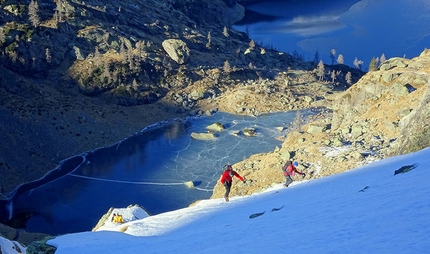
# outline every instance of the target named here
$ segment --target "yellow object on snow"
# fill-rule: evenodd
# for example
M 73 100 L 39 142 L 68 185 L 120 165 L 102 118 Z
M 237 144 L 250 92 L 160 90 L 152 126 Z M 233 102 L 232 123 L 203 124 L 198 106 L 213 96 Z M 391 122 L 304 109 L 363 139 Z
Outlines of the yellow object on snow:
M 117 215 L 114 216 L 113 221 L 115 223 L 124 223 L 124 219 L 123 219 L 122 215 L 117 214 Z

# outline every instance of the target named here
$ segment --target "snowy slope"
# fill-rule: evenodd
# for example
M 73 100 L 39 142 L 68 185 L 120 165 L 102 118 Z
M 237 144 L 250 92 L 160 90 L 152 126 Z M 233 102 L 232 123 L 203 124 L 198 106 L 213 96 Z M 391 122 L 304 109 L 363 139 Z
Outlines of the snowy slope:
M 26 253 L 26 247 L 23 246 L 19 243 L 15 241 L 11 241 L 1 236 L 0 237 L 0 253 L 12 254 L 19 253 Z
M 230 253 L 399 253 L 428 253 L 430 249 L 430 147 L 419 152 L 387 159 L 373 163 L 361 168 L 337 175 L 306 182 L 295 182 L 290 188 L 283 188 L 279 185 L 264 193 L 243 197 L 234 197 L 227 203 L 220 199 L 202 201 L 195 206 L 125 223 L 127 229 L 125 233 L 110 231 L 86 232 L 65 235 L 47 242 L 58 247 L 56 254 L 71 253 Z M 406 165 L 415 165 L 411 171 L 394 175 L 394 171 Z M 120 230 L 114 226 L 108 230 Z

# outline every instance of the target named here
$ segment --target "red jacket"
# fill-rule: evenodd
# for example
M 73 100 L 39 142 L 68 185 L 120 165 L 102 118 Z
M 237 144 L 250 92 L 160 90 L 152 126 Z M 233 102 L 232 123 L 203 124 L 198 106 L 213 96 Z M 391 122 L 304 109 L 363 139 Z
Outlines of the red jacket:
M 221 177 L 220 182 L 224 185 L 225 182 L 232 182 L 232 177 L 230 173 L 233 172 L 234 176 L 235 176 L 241 180 L 242 181 L 244 180 L 243 177 L 241 177 L 238 173 L 233 170 L 228 170 L 224 171 L 224 172 Z
M 285 171 L 283 171 L 283 174 L 286 176 L 294 176 L 294 173 L 299 173 L 297 174 L 303 175 L 304 173 L 298 171 L 295 166 L 291 164 L 287 166 Z

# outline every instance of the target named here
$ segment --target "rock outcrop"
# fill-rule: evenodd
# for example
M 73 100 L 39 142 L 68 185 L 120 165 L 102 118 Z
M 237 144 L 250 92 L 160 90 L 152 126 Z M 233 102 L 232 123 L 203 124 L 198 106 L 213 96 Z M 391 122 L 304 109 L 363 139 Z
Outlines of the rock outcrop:
M 184 64 L 188 63 L 190 56 L 190 51 L 185 42 L 181 40 L 177 39 L 167 39 L 162 42 L 163 49 L 165 50 L 172 60 L 179 64 Z
M 12 241 L 2 237 L 1 235 L 0 237 L 0 253 L 17 254 L 25 253 L 26 251 L 26 247 L 21 245 L 21 244 L 16 241 Z
M 300 126 L 294 130 L 283 130 L 285 139 L 282 146 L 269 153 L 254 155 L 232 166 L 246 179 L 245 183 L 235 182 L 230 195 L 248 195 L 265 189 L 273 185 L 285 181 L 280 169 L 286 160 L 296 160 L 303 167 L 299 170 L 306 172 L 306 177 L 296 176 L 296 180 L 308 180 L 342 172 L 379 159 L 393 155 L 409 153 L 430 146 L 429 117 L 429 105 L 430 50 L 425 50 L 420 56 L 413 59 L 389 59 L 381 65 L 380 69 L 368 73 L 349 89 L 332 97 L 332 111 L 322 111 L 315 119 L 306 119 L 309 124 Z M 222 185 L 218 183 L 215 187 L 212 198 L 218 198 L 222 197 L 224 190 Z
M 111 207 L 99 220 L 95 227 L 91 230 L 94 232 L 104 230 L 117 231 L 124 232 L 128 228 L 127 223 L 133 221 L 142 219 L 147 217 L 151 215 L 145 210 L 145 209 L 138 205 L 130 205 L 125 208 L 115 208 Z M 113 214 L 120 214 L 125 222 L 122 223 L 115 223 L 113 219 Z
M 333 114 L 332 129 L 341 131 L 344 136 L 350 135 L 355 140 L 360 140 L 361 136 L 374 137 L 378 137 L 389 143 L 399 138 L 401 132 L 406 133 L 422 133 L 426 131 L 425 124 L 422 124 L 421 118 L 428 119 L 428 118 L 422 109 L 427 107 L 428 103 L 425 99 L 427 95 L 429 86 L 429 77 L 430 71 L 428 67 L 430 59 L 430 53 L 426 49 L 420 56 L 413 59 L 393 58 L 382 63 L 379 69 L 369 73 L 347 91 L 338 96 L 333 103 Z

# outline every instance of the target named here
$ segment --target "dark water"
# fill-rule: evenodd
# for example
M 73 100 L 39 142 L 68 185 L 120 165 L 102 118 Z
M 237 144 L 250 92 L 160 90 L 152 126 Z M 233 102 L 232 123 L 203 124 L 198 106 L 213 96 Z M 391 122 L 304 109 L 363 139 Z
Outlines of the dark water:
M 212 116 L 193 119 L 171 121 L 149 127 L 138 134 L 114 145 L 76 156 L 63 162 L 57 169 L 52 171 L 42 179 L 17 188 L 9 203 L 0 205 L 0 212 L 13 214 L 13 220 L 20 222 L 26 221 L 25 230 L 31 232 L 44 232 L 52 235 L 90 230 L 110 207 L 125 207 L 131 204 L 138 204 L 146 208 L 149 213 L 156 214 L 185 207 L 197 200 L 210 198 L 213 188 L 219 178 L 222 166 L 229 162 L 234 163 L 256 153 L 273 151 L 274 147 L 282 145 L 276 137 L 283 136 L 275 127 L 286 126 L 296 117 L 296 112 L 290 112 L 271 114 L 254 117 L 237 116 L 219 112 Z M 193 140 L 190 136 L 191 132 L 206 132 L 206 126 L 219 121 L 228 129 L 218 134 L 217 140 L 207 141 Z M 255 137 L 233 136 L 232 132 L 242 130 L 248 127 L 254 127 L 259 134 Z M 184 183 L 192 180 L 196 186 L 190 190 Z M 304 115 L 315 114 L 308 110 Z
M 271 47 L 289 53 L 296 51 L 307 60 L 313 60 L 317 50 L 320 58 L 325 64 L 331 64 L 330 52 L 332 48 L 336 50 L 336 60 L 339 53 L 344 56 L 345 64 L 352 66 L 355 58 L 364 61 L 362 70 L 366 70 L 372 57 L 379 57 L 384 53 L 387 59 L 393 57 L 403 57 L 412 58 L 417 56 L 426 48 L 430 48 L 430 0 L 413 0 L 403 1 L 381 0 L 270 0 L 246 6 L 247 10 L 245 19 L 234 26 L 236 29 L 247 32 L 249 36 L 257 42 L 267 47 Z

